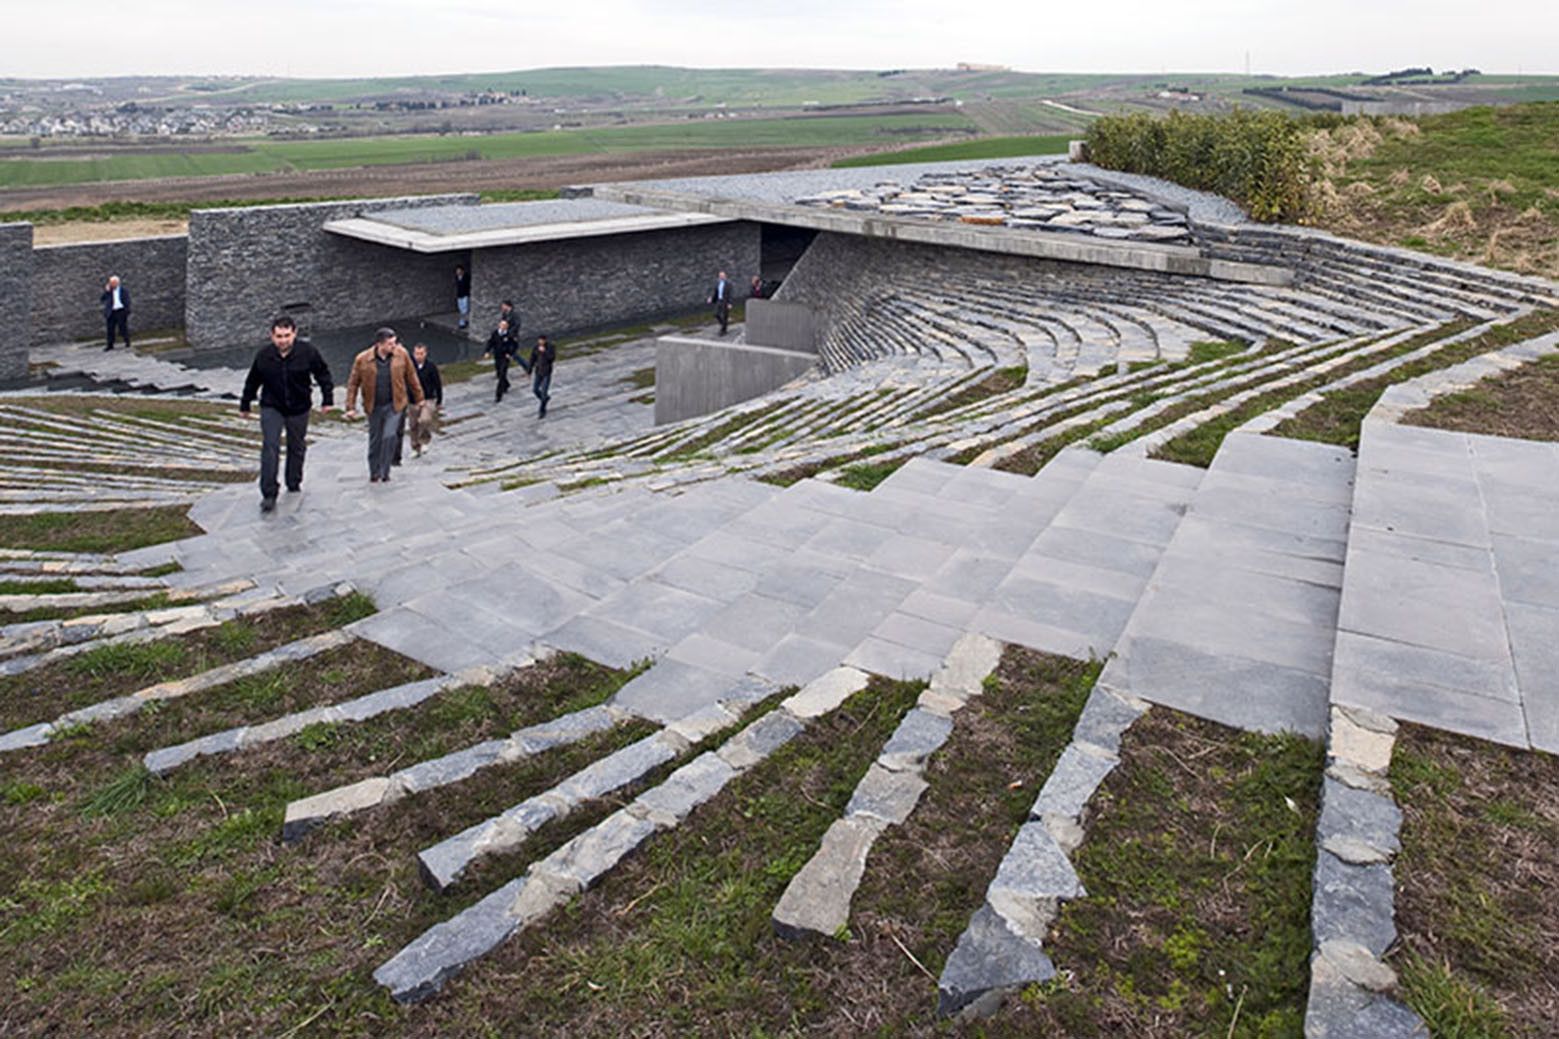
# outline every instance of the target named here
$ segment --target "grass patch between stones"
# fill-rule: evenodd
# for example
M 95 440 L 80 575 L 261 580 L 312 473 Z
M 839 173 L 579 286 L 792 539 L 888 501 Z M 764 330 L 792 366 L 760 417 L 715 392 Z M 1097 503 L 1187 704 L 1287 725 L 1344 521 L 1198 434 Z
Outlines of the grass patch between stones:
M 1473 357 L 1559 329 L 1559 310 L 1543 309 L 1494 327 L 1473 338 L 1450 345 L 1375 377 L 1325 394 L 1322 399 L 1274 428 L 1269 435 L 1329 443 L 1357 450 L 1363 420 L 1387 387 L 1460 363 Z M 1329 382 L 1365 365 L 1345 367 L 1328 375 Z M 1410 352 L 1407 343 L 1374 360 Z M 1442 336 L 1454 330 L 1451 326 L 1442 326 Z M 1416 337 L 1408 343 L 1426 346 Z M 1315 387 L 1301 387 L 1301 393 Z
M 1489 378 L 1466 390 L 1436 398 L 1428 407 L 1407 413 L 1402 419 L 1403 424 L 1482 434 L 1553 442 L 1559 440 L 1559 355 L 1549 355 L 1498 376 Z
M 187 677 L 220 665 L 243 659 L 280 645 L 349 623 L 373 612 L 371 600 L 356 594 L 317 604 L 288 607 L 157 640 L 107 644 L 20 674 L 0 677 L 0 729 L 6 730 L 54 718 L 68 711 L 139 690 L 159 682 Z
M 1399 945 L 1391 960 L 1399 971 L 1401 997 L 1428 1022 L 1432 1035 L 1492 1039 L 1534 1039 L 1549 1035 L 1559 1016 L 1559 904 L 1552 895 L 1559 887 L 1559 758 L 1536 751 L 1525 752 L 1406 723 L 1399 731 L 1389 775 L 1403 815 L 1402 848 L 1394 867 Z
M 1157 707 L 1137 722 L 1122 740 L 1121 761 L 1090 802 L 1087 838 L 1072 858 L 1089 896 L 1064 905 L 1045 945 L 1061 974 L 1055 981 L 1025 990 L 1021 999 L 1028 1034 L 1086 1038 L 1125 1035 L 1155 1039 L 1187 1036 L 1260 1039 L 1301 1036 L 1308 984 L 1309 912 L 1323 748 L 1298 736 L 1247 734 Z
M 107 553 L 127 551 L 199 535 L 204 530 L 188 518 L 188 506 L 160 506 L 155 508 L 0 515 L 0 548 L 85 553 Z

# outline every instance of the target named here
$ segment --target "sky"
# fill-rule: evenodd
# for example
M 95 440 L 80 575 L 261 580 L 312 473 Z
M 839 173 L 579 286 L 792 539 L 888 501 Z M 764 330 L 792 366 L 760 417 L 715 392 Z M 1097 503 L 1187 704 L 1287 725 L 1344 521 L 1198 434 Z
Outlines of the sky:
M 961 61 L 993 63 L 1033 72 L 1244 72 L 1290 74 L 1389 70 L 1407 66 L 1559 74 L 1559 2 L 1542 0 L 1114 0 L 1107 4 L 1029 0 L 747 0 L 633 2 L 628 0 L 248 0 L 0 0 L 0 77 L 97 77 L 113 75 L 232 74 L 315 78 L 495 71 L 570 65 L 666 64 L 699 67 L 944 68 Z

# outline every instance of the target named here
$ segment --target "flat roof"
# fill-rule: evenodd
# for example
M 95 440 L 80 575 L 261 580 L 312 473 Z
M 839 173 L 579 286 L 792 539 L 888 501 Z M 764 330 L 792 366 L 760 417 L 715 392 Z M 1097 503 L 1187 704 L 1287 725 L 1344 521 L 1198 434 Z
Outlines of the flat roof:
M 733 217 L 631 204 L 589 197 L 475 205 L 453 205 L 382 211 L 362 216 L 327 221 L 321 226 L 327 232 L 421 253 L 442 253 L 555 240 L 731 222 Z

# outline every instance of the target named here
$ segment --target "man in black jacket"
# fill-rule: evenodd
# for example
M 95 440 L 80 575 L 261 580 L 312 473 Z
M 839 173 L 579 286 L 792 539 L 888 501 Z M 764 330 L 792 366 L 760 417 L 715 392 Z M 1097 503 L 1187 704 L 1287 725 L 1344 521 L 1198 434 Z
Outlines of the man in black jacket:
M 258 391 L 262 440 L 260 484 L 262 513 L 273 511 L 278 493 L 277 472 L 283 431 L 287 439 L 286 483 L 289 493 L 301 491 L 311 399 L 311 378 L 318 383 L 322 397 L 321 412 L 328 412 L 333 406 L 333 384 L 328 366 L 308 341 L 298 339 L 296 324 L 291 317 L 284 315 L 272 320 L 270 344 L 258 350 L 245 383 L 239 406 L 240 413 L 249 418 L 251 405 Z
M 484 354 L 491 354 L 494 360 L 497 380 L 496 384 L 495 403 L 501 402 L 511 385 L 508 376 L 508 369 L 519 348 L 513 331 L 506 321 L 501 320 L 488 340 Z
M 130 294 L 117 275 L 110 275 L 100 299 L 106 324 L 107 340 L 105 351 L 111 351 L 114 347 L 117 333 L 123 338 L 126 349 L 130 347 L 130 337 L 128 325 L 130 312 Z
M 550 396 L 550 387 L 556 352 L 547 335 L 539 335 L 529 359 L 524 366 L 533 378 L 533 391 L 539 402 L 538 418 L 545 417 Z

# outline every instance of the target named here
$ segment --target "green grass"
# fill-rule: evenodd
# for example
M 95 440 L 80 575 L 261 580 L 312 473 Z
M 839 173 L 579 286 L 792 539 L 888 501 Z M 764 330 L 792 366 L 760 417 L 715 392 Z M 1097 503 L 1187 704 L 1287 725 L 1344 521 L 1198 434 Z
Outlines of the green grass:
M 977 159 L 1005 158 L 1066 153 L 1070 138 L 1065 135 L 1035 135 L 1031 136 L 985 137 L 952 144 L 931 145 L 842 159 L 832 164 L 836 168 L 866 167 L 870 166 Z
M 507 159 L 678 149 L 838 147 L 976 132 L 972 123 L 961 114 L 929 111 L 906 114 L 762 119 L 691 120 L 662 124 L 474 136 L 407 135 L 303 141 L 253 140 L 243 142 L 244 151 L 120 155 L 89 159 L 0 157 L 0 188 L 40 187 L 96 181 L 306 171 L 384 165 Z
M 1088 896 L 1064 905 L 1045 946 L 1073 974 L 1023 993 L 1048 1027 L 1027 1033 L 1084 1038 L 1141 1034 L 1272 1039 L 1301 1036 L 1311 947 L 1309 914 L 1323 748 L 1301 737 L 1244 733 L 1158 708 L 1135 723 L 1122 742 L 1121 762 L 1093 799 L 1089 832 L 1073 859 Z
M 91 553 L 121 552 L 198 535 L 204 531 L 188 518 L 186 506 L 166 506 L 154 508 L 72 513 L 56 512 L 0 516 L 0 548 Z
M 907 459 L 901 458 L 881 463 L 863 463 L 847 466 L 840 473 L 836 481 L 837 485 L 864 492 L 869 492 L 899 469 Z
M 1475 337 L 1443 347 L 1422 358 L 1399 366 L 1381 375 L 1325 394 L 1322 399 L 1271 430 L 1270 435 L 1335 444 L 1357 450 L 1363 420 L 1385 390 L 1391 386 L 1459 363 L 1473 357 L 1559 329 L 1559 310 L 1539 310 L 1512 321 L 1497 325 Z M 1411 351 L 1404 345 L 1391 350 L 1388 356 L 1397 356 Z M 1326 376 L 1328 382 L 1344 373 L 1337 371 Z M 1422 345 L 1423 335 L 1408 342 Z

